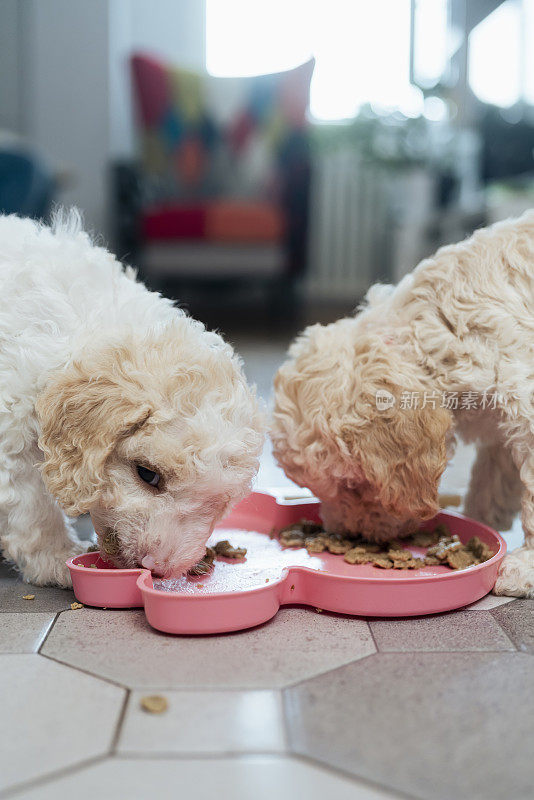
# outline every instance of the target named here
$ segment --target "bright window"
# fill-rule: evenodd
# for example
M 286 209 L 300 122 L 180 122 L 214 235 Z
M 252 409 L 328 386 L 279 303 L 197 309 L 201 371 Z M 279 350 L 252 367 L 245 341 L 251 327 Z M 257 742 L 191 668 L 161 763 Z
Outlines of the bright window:
M 311 87 L 310 109 L 313 117 L 319 120 L 339 120 L 353 117 L 365 102 L 382 109 L 397 108 L 409 115 L 421 113 L 423 106 L 421 92 L 409 82 L 410 39 L 410 0 L 274 0 L 207 0 L 206 59 L 208 72 L 215 75 L 253 75 L 289 69 L 313 56 L 317 60 Z
M 484 102 L 504 107 L 512 106 L 520 99 L 521 89 L 520 59 L 521 47 L 521 33 L 520 4 L 514 0 L 508 0 L 494 11 L 473 30 L 469 38 L 469 80 L 471 88 L 478 98 Z
M 534 55 L 532 45 L 534 37 L 534 0 L 507 0 L 474 28 L 469 37 L 469 83 L 476 96 L 484 102 L 502 107 L 509 107 L 522 100 L 534 105 Z

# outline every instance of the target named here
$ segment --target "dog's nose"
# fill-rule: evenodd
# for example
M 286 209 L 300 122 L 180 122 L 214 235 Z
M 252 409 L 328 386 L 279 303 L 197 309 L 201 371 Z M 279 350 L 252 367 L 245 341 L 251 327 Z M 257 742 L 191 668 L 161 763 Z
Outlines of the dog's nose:
M 145 555 L 141 561 L 141 565 L 145 568 L 151 570 L 151 571 L 155 569 L 156 565 L 156 563 L 153 557 L 149 555 Z

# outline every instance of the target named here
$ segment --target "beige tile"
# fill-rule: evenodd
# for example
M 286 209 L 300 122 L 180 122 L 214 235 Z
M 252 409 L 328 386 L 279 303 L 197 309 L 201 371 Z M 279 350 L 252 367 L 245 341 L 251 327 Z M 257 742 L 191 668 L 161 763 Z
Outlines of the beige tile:
M 0 751 L 0 789 L 28 781 L 105 752 L 109 748 L 123 702 L 124 692 L 120 689 L 37 655 L 1 655 L 0 660 L 0 706 L 1 710 Z
M 145 800 L 154 796 L 159 800 L 175 800 L 189 797 L 199 800 L 298 800 L 305 798 L 309 800 L 385 800 L 397 796 L 326 771 L 317 766 L 296 759 L 272 756 L 246 756 L 241 758 L 182 760 L 109 759 L 16 796 L 23 800 L 116 800 L 124 798 L 128 800 Z
M 303 683 L 285 691 L 288 734 L 291 749 L 361 777 L 425 800 L 451 800 L 456 797 L 474 800 L 531 800 L 534 781 L 534 763 L 532 756 L 532 698 L 534 694 L 534 670 L 531 656 L 519 653 L 398 653 L 380 654 Z
M 516 598 L 496 596 L 492 594 L 489 594 L 479 600 L 465 607 L 465 611 L 488 611 L 503 605 L 513 602 Z
M 20 613 L 5 612 L 0 615 L 0 653 L 31 653 L 37 651 L 52 624 L 55 617 L 54 613 Z
M 75 599 L 73 591 L 52 587 L 36 587 L 23 582 L 19 574 L 12 565 L 0 559 L 0 612 L 22 612 L 26 613 L 57 612 L 67 609 Z M 25 600 L 24 595 L 34 594 L 35 598 L 31 601 Z
M 132 687 L 173 688 L 272 688 L 281 687 L 361 658 L 374 652 L 375 648 L 367 623 L 358 619 L 327 614 L 318 614 L 309 609 L 283 607 L 274 619 L 263 625 L 247 631 L 216 636 L 168 636 L 150 629 L 142 610 L 115 611 L 86 609 L 60 615 L 44 645 L 43 652 L 65 662 Z
M 280 693 L 271 691 L 220 691 L 206 690 L 201 692 L 173 691 L 164 693 L 169 705 L 168 710 L 162 714 L 151 714 L 141 709 L 140 699 L 151 691 L 146 690 L 133 692 L 129 700 L 117 750 L 122 753 L 162 754 L 167 753 L 205 753 L 218 754 L 242 752 L 265 752 L 282 751 L 284 747 L 284 729 L 282 707 Z
M 493 613 L 494 617 L 512 641 L 520 651 L 534 654 L 534 600 L 517 600 L 512 604 L 496 609 Z
M 459 611 L 439 615 L 398 620 L 372 620 L 370 625 L 378 650 L 383 652 L 448 651 L 498 651 L 515 650 L 514 645 L 488 612 L 481 612 L 475 615 L 464 611 Z

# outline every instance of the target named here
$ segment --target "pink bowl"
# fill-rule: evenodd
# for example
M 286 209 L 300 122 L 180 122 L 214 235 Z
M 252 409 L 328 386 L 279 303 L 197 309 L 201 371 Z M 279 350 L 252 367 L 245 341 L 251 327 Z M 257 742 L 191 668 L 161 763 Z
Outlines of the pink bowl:
M 459 608 L 475 601 L 491 591 L 507 547 L 504 541 L 493 529 L 458 514 L 443 512 L 421 527 L 428 529 L 443 521 L 463 542 L 476 535 L 496 552 L 486 563 L 461 571 L 454 571 L 445 566 L 425 567 L 415 571 L 384 570 L 370 565 L 349 565 L 341 557 L 326 553 L 311 556 L 303 548 L 282 550 L 276 539 L 266 536 L 272 529 L 282 527 L 302 518 L 319 520 L 319 503 L 315 500 L 286 500 L 268 492 L 254 492 L 238 506 L 213 534 L 213 541 L 228 537 L 232 543 L 248 547 L 247 557 L 240 562 L 218 559 L 210 575 L 164 583 L 164 590 L 147 569 L 119 570 L 111 568 L 93 552 L 68 560 L 76 596 L 83 604 L 114 608 L 143 606 L 149 623 L 155 628 L 169 633 L 190 634 L 218 633 L 251 627 L 272 618 L 281 605 L 296 603 L 350 615 L 399 617 L 430 614 Z M 415 554 L 423 552 L 422 548 L 411 548 Z M 97 562 L 97 569 L 87 566 Z

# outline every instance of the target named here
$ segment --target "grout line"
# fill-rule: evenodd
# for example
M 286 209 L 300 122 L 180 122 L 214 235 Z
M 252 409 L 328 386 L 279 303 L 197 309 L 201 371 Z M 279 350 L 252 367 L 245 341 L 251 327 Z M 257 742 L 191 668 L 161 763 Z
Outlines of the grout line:
M 37 655 L 41 653 L 41 650 L 48 638 L 58 619 L 61 612 L 56 612 L 54 617 L 37 651 Z
M 120 736 L 129 700 L 131 696 L 131 689 L 126 689 L 123 701 L 116 724 L 113 736 L 112 737 L 110 747 L 110 754 L 116 753 L 116 750 Z
M 287 713 L 288 700 L 286 696 L 286 689 L 282 689 L 278 691 L 281 707 L 283 740 L 284 752 L 287 753 L 290 751 L 290 734 L 289 725 L 287 717 Z
M 508 640 L 511 644 L 514 650 L 517 652 L 519 648 L 518 647 L 507 632 L 503 627 L 500 622 L 491 612 L 492 611 L 490 608 L 490 614 L 493 621 Z
M 125 760 L 132 761 L 149 759 L 150 760 L 179 761 L 190 760 L 233 759 L 262 756 L 271 757 L 287 757 L 290 753 L 279 750 L 262 749 L 260 750 L 243 750 L 199 751 L 188 751 L 172 752 L 160 751 L 156 752 L 146 751 L 121 751 L 111 755 L 114 760 Z
M 80 771 L 88 767 L 102 762 L 106 760 L 106 754 L 89 758 L 63 768 L 41 775 L 35 777 L 28 781 L 22 782 L 0 792 L 0 798 L 6 798 L 15 797 L 21 793 L 33 788 L 36 788 Z
M 307 683 L 315 679 L 349 666 L 354 664 L 358 664 L 382 654 L 380 650 L 355 659 L 348 661 L 325 670 L 312 675 L 300 678 L 292 683 L 286 684 L 283 688 L 284 690 L 296 688 L 302 684 Z
M 40 656 L 49 660 L 67 667 L 73 670 L 77 671 L 94 678 L 95 679 L 119 688 L 126 691 L 129 687 L 114 680 L 103 676 L 67 662 L 65 662 L 60 659 L 45 653 L 39 653 Z
M 369 619 L 367 620 L 367 624 L 370 634 L 370 635 L 374 644 L 376 652 L 377 653 L 381 652 L 379 647 Z

